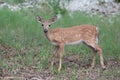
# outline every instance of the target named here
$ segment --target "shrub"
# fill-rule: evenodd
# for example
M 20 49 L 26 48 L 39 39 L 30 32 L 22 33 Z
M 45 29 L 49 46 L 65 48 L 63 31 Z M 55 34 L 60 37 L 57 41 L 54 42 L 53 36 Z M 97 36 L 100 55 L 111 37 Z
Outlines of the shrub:
M 120 0 L 116 0 L 114 1 L 119 3 L 120 1 Z
M 25 0 L 4 0 L 4 2 L 11 4 L 16 4 L 25 2 Z
M 43 0 L 41 4 L 44 9 L 44 10 L 49 11 L 49 10 L 53 12 L 55 14 L 64 14 L 68 11 L 64 8 L 65 3 L 70 1 L 68 0 L 61 0 L 63 1 L 59 0 Z M 62 7 L 61 8 L 61 6 L 62 6 Z

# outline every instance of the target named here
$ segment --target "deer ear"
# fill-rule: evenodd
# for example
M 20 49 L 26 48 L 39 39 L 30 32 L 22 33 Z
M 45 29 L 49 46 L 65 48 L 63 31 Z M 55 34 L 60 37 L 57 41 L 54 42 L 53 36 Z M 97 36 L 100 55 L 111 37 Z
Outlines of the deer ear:
M 51 20 L 50 18 L 50 22 L 55 22 L 57 20 L 57 16 L 54 16 Z
M 36 17 L 39 22 L 42 22 L 42 18 L 39 16 Z

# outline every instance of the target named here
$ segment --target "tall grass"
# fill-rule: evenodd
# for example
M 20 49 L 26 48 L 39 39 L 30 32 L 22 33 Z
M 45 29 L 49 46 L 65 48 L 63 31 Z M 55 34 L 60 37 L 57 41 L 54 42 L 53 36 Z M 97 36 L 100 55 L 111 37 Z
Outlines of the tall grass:
M 43 34 L 41 24 L 38 23 L 36 19 L 36 15 L 33 14 L 35 13 L 25 11 L 21 11 L 11 12 L 10 10 L 6 9 L 1 9 L 0 12 L 1 17 L 0 20 L 1 24 L 0 25 L 0 33 L 1 37 L 0 38 L 0 42 L 4 42 L 11 45 L 17 46 L 17 44 L 20 45 L 24 45 L 20 47 L 22 47 L 26 45 L 33 44 L 34 46 L 34 43 L 31 43 L 31 39 L 32 40 L 36 43 L 35 44 L 41 43 L 44 44 L 44 39 L 45 39 Z M 63 15 L 63 17 L 61 19 L 57 20 L 57 22 L 53 24 L 51 28 L 53 29 L 57 27 L 68 27 L 77 25 L 86 24 L 90 24 L 95 25 L 99 27 L 100 37 L 100 43 L 102 46 L 104 50 L 102 50 L 106 53 L 114 53 L 119 54 L 119 45 L 118 43 L 120 42 L 119 27 L 120 23 L 118 22 L 120 21 L 119 17 L 115 17 L 111 18 L 95 16 L 94 17 L 90 17 L 90 16 L 83 13 L 82 13 L 77 12 L 72 14 L 72 17 L 71 17 L 67 14 Z M 33 40 L 37 40 L 36 42 Z M 43 16 L 42 16 L 43 18 L 45 17 Z M 49 17 L 51 16 L 46 16 Z M 42 40 L 43 42 L 40 41 Z M 47 43 L 47 40 L 46 41 Z
M 0 21 L 0 44 L 5 44 L 8 46 L 14 47 L 17 50 L 30 47 L 29 51 L 28 52 L 28 57 L 22 56 L 21 55 L 17 56 L 16 60 L 18 60 L 22 61 L 21 65 L 24 64 L 24 65 L 28 65 L 35 64 L 37 68 L 44 69 L 48 63 L 48 61 L 50 58 L 52 51 L 53 47 L 49 41 L 45 38 L 42 28 L 41 24 L 38 23 L 36 19 L 36 13 L 35 13 L 29 10 L 25 10 L 17 11 L 13 12 L 8 9 L 4 8 L 5 9 L 0 9 L 0 16 L 1 14 Z M 103 50 L 103 54 L 106 61 L 109 57 L 110 58 L 120 59 L 120 53 L 119 55 L 120 49 L 120 25 L 120 15 L 118 15 L 115 17 L 103 17 L 105 16 L 100 17 L 99 15 L 93 16 L 92 17 L 84 13 L 78 12 L 74 12 L 70 17 L 68 13 L 66 13 L 51 26 L 51 30 L 52 29 L 59 27 L 69 27 L 77 25 L 86 24 L 96 25 L 99 29 L 99 44 L 102 46 Z M 82 53 L 86 54 L 91 53 L 90 49 L 83 44 L 80 45 L 68 46 L 65 48 L 65 55 L 72 53 L 70 54 L 77 54 Z M 40 53 L 34 59 L 34 53 L 37 50 L 33 48 L 38 46 L 41 45 L 41 49 L 36 53 Z M 46 15 L 45 15 L 40 12 L 37 13 L 38 14 L 44 18 L 49 19 L 54 14 Z M 0 63 L 4 64 L 0 67 L 8 66 L 5 60 L 0 60 Z M 37 61 L 40 61 L 40 64 L 37 64 Z M 16 65 L 20 64 L 16 62 L 15 66 Z M 4 51 L 0 51 L 1 54 Z M 91 55 L 93 54 L 88 54 Z
M 5 9 L 0 11 L 0 15 L 2 15 L 0 19 L 1 23 L 0 25 L 1 35 L 0 33 L 1 37 L 1 42 L 3 41 L 4 43 L 9 44 L 15 46 L 16 46 L 16 47 L 21 45 L 21 47 L 25 46 L 29 44 L 33 44 L 30 40 L 37 38 L 38 38 L 41 39 L 35 35 L 37 34 L 37 36 L 39 31 L 41 33 L 40 29 L 36 29 L 38 28 L 36 18 L 35 20 L 35 16 L 32 16 L 32 14 L 27 13 L 23 11 L 19 12 L 20 11 L 16 12 L 18 11 L 14 12 L 9 11 L 11 10 Z M 35 37 L 32 37 L 33 36 Z

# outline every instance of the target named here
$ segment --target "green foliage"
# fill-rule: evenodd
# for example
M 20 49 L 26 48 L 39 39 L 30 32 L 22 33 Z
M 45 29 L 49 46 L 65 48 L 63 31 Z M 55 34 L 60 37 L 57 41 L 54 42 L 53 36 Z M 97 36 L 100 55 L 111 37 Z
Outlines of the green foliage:
M 45 0 L 41 2 L 42 7 L 44 11 L 48 14 L 53 13 L 54 15 L 59 14 L 65 15 L 63 14 L 67 13 L 67 10 L 64 8 L 65 4 L 66 3 L 70 1 L 68 0 L 62 0 L 64 1 L 56 0 Z M 63 7 L 62 9 L 60 6 L 61 4 Z
M 63 4 L 64 7 L 64 4 L 66 2 L 68 1 L 63 1 L 65 2 L 63 3 L 60 3 L 60 0 L 48 0 L 49 4 L 52 8 L 53 12 L 56 14 L 64 14 L 68 11 L 64 8 L 61 8 L 60 5 L 61 4 Z
M 5 44 L 9 47 L 9 46 L 16 49 L 20 54 L 13 58 L 7 58 L 3 59 L 0 57 L 0 65 L 1 63 L 0 69 L 4 69 L 9 71 L 12 75 L 13 74 L 12 72 L 16 69 L 22 67 L 26 67 L 35 66 L 38 72 L 38 70 L 43 71 L 50 68 L 49 65 L 50 58 L 52 54 L 53 47 L 49 41 L 45 38 L 42 28 L 41 24 L 37 22 L 36 18 L 36 14 L 34 11 L 28 10 L 15 11 L 13 12 L 6 8 L 2 9 L 0 9 L 0 16 L 1 14 L 0 21 L 0 44 Z M 90 17 L 90 16 L 84 13 L 78 12 L 74 12 L 71 17 L 67 14 L 69 13 L 64 13 L 64 15 L 53 24 L 51 25 L 51 29 L 57 28 L 60 27 L 68 27 L 85 24 L 89 24 L 96 25 L 99 29 L 99 44 L 102 46 L 103 50 L 104 59 L 108 62 L 109 59 L 114 59 L 119 61 L 120 59 L 120 53 L 119 55 L 120 49 L 120 44 L 119 46 L 120 40 L 120 26 L 119 28 L 120 22 L 120 14 L 115 17 L 103 17 L 105 16 L 100 17 L 99 15 Z M 51 73 L 60 77 L 56 79 L 60 80 L 64 78 L 60 76 L 66 76 L 70 78 L 68 79 L 75 80 L 80 78 L 77 78 L 81 75 L 87 75 L 84 73 L 90 73 L 82 68 L 80 68 L 83 63 L 88 65 L 91 61 L 92 53 L 90 49 L 86 46 L 83 44 L 79 45 L 67 46 L 66 45 L 65 52 L 63 59 L 63 64 L 62 75 L 56 74 L 54 74 L 57 73 L 57 65 L 54 66 L 54 73 L 53 73 Z M 111 76 L 111 75 L 115 76 L 119 76 L 120 75 L 120 71 L 119 70 L 117 74 L 113 67 L 114 69 L 110 70 L 103 72 L 101 79 L 105 80 L 105 76 Z M 42 15 L 42 17 L 47 19 L 51 17 L 51 16 L 55 14 L 47 15 L 44 14 L 40 11 L 37 12 L 41 13 L 40 16 Z M 69 58 L 68 54 L 71 55 L 70 60 L 72 56 L 73 58 L 73 62 L 75 59 L 75 63 L 64 58 Z M 83 79 L 88 80 L 90 80 L 89 79 L 88 75 Z M 95 73 L 97 71 L 101 73 L 99 68 L 97 68 L 98 70 L 95 69 Z M 5 51 L 1 50 L 0 50 L 0 55 Z M 8 61 L 11 61 L 12 59 L 12 64 L 8 64 Z M 97 63 L 99 63 L 99 58 L 96 59 Z M 67 73 L 67 71 L 71 70 L 72 68 L 72 71 Z M 58 56 L 55 60 L 55 61 L 58 60 Z M 76 67 L 78 63 L 79 65 L 80 66 Z M 40 49 L 37 48 L 40 46 Z M 70 62 L 65 62 L 65 61 L 69 61 Z M 76 60 L 76 56 L 78 57 Z M 25 51 L 26 55 L 24 53 Z M 80 56 L 80 57 L 77 56 L 81 55 Z
M 119 3 L 120 1 L 120 0 L 114 0 Z
M 1 22 L 0 27 L 0 32 L 1 30 L 0 37 L 1 41 L 3 42 L 3 41 L 8 44 L 10 43 L 12 45 L 18 47 L 23 47 L 25 44 L 26 46 L 31 43 L 32 46 L 34 44 L 34 40 L 33 43 L 32 43 L 28 41 L 33 39 L 33 37 L 30 37 L 33 35 L 35 39 L 36 37 L 36 33 L 40 32 L 41 31 L 36 32 L 36 30 L 40 30 L 36 28 L 38 27 L 34 27 L 37 25 L 36 19 L 35 17 L 37 16 L 31 16 L 33 15 L 32 13 L 28 13 L 23 10 L 24 11 L 18 12 L 20 11 L 12 12 L 8 9 L 4 8 L 4 11 L 2 8 L 0 11 L 0 15 L 2 15 L 0 19 Z
M 4 2 L 6 2 L 10 4 L 16 4 L 25 2 L 25 0 L 4 0 Z
M 1 43 L 5 43 L 9 45 L 11 45 L 17 48 L 20 48 L 28 46 L 34 46 L 40 44 L 47 44 L 49 43 L 47 39 L 45 38 L 43 34 L 41 25 L 39 24 L 35 18 L 36 17 L 33 12 L 24 11 L 24 10 L 13 12 L 7 9 L 1 9 L 0 12 L 1 17 L 0 20 L 1 24 L 0 25 L 0 41 Z M 53 28 L 58 27 L 59 24 L 61 28 L 62 27 L 66 27 L 78 25 L 85 24 L 90 24 L 95 25 L 99 27 L 100 36 L 100 41 L 99 41 L 103 48 L 103 52 L 107 54 L 108 53 L 120 54 L 119 53 L 119 49 L 120 45 L 118 44 L 116 44 L 120 42 L 119 24 L 120 25 L 119 21 L 120 21 L 118 17 L 117 19 L 113 17 L 112 19 L 110 18 L 99 18 L 98 16 L 90 17 L 84 13 L 76 12 L 72 14 L 75 17 L 69 17 L 68 14 L 63 15 L 64 19 L 60 19 L 55 23 L 51 26 L 53 26 Z M 85 53 L 90 51 L 89 48 L 84 49 L 85 46 L 80 46 L 78 45 L 78 46 L 74 46 L 75 47 L 69 46 L 71 47 L 65 48 L 69 50 L 66 51 L 68 51 L 76 53 L 80 51 Z M 112 23 L 109 22 L 112 20 Z M 79 47 L 81 48 L 77 48 L 79 46 Z M 48 15 L 47 17 L 49 17 Z M 67 48 L 71 48 L 69 49 Z

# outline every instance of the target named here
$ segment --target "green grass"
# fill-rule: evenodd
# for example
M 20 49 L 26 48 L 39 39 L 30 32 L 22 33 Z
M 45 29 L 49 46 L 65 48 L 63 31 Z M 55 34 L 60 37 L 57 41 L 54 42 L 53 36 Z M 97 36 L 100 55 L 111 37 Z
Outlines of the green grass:
M 25 2 L 25 0 L 0 0 L 3 1 L 9 4 L 17 4 Z
M 39 15 L 46 19 L 48 19 L 54 15 L 51 12 L 49 15 L 45 15 L 44 12 L 41 12 L 35 13 L 34 10 L 25 10 L 17 11 L 13 12 L 6 8 L 2 9 L 0 9 L 0 16 L 1 14 L 0 21 L 0 44 L 2 44 L 15 49 L 20 54 L 14 57 L 9 57 L 2 60 L 2 56 L 0 59 L 0 69 L 4 69 L 10 71 L 7 73 L 12 73 L 10 74 L 15 75 L 14 70 L 21 67 L 29 67 L 34 65 L 38 71 L 44 71 L 44 70 L 49 68 L 49 63 L 52 52 L 53 47 L 49 41 L 45 37 L 40 23 L 38 23 L 36 19 L 36 15 Z M 99 36 L 99 43 L 102 47 L 103 49 L 103 53 L 105 61 L 107 62 L 111 59 L 120 60 L 120 53 L 119 55 L 120 49 L 120 14 L 115 17 L 103 17 L 105 16 L 99 17 L 99 15 L 98 15 L 90 17 L 90 16 L 84 13 L 78 12 L 74 12 L 71 17 L 66 13 L 51 26 L 52 29 L 59 27 L 67 27 L 84 24 L 90 24 L 98 26 L 100 35 Z M 73 72 L 69 74 L 67 73 L 69 69 L 67 69 L 68 63 L 70 62 L 65 62 L 67 57 L 71 55 L 74 57 L 73 55 L 80 55 L 80 62 L 87 64 L 91 63 L 92 55 L 91 50 L 86 46 L 83 44 L 80 45 L 66 46 L 65 51 L 63 63 L 63 68 L 61 74 L 57 72 L 57 68 L 54 66 L 53 74 L 57 76 L 55 77 L 60 76 L 56 79 L 59 80 L 66 78 L 64 77 L 68 75 L 68 79 L 75 80 L 79 79 L 79 75 L 85 75 L 87 71 L 88 70 L 82 70 L 76 69 L 76 66 L 70 64 L 70 68 L 74 71 Z M 118 73 L 112 72 L 114 73 L 108 73 L 112 71 L 111 70 L 103 73 L 104 76 L 109 76 L 113 74 L 117 74 L 119 77 L 120 71 Z M 4 50 L 0 50 L 0 55 L 4 54 Z M 86 79 L 85 77 L 84 80 L 91 80 L 86 75 Z M 97 58 L 97 64 L 99 64 L 99 55 Z M 104 80 L 105 77 L 103 77 L 99 80 Z M 98 72 L 101 71 L 98 67 Z M 11 63 L 10 65 L 8 62 L 9 60 Z M 7 47 L 6 50 L 10 50 Z M 8 55 L 12 53 L 8 52 Z M 76 59 L 72 59 L 75 60 L 76 62 Z

